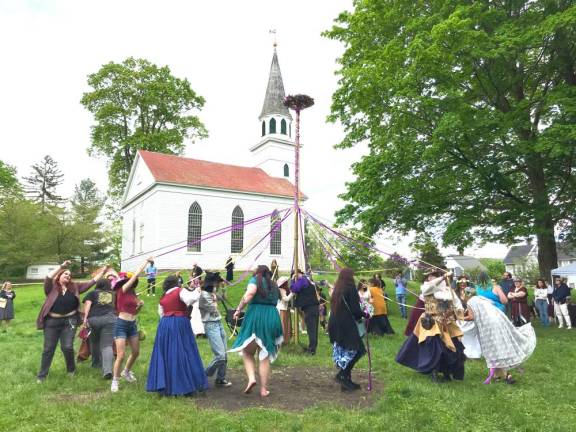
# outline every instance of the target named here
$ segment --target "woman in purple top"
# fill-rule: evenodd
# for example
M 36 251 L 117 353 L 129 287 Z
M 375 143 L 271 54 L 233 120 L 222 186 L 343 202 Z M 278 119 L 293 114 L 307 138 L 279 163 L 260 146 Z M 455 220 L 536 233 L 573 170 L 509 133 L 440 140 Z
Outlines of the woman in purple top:
M 72 282 L 71 273 L 67 268 L 71 261 L 66 261 L 48 274 L 44 283 L 44 288 L 46 299 L 41 308 L 37 321 L 37 328 L 44 331 L 44 342 L 40 370 L 37 376 L 39 383 L 43 382 L 47 377 L 59 339 L 60 344 L 65 360 L 68 374 L 73 375 L 75 371 L 75 363 L 73 345 L 74 338 L 79 320 L 78 313 L 80 302 L 79 295 L 94 285 L 103 275 L 108 268 L 107 266 L 100 270 L 90 281 L 82 283 Z

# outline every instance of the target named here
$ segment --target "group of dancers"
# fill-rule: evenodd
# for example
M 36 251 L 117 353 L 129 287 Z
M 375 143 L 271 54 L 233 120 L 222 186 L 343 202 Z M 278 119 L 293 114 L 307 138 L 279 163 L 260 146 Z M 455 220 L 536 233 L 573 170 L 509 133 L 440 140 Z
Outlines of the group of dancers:
M 167 276 L 163 281 L 159 309 L 160 318 L 148 370 L 146 390 L 164 395 L 194 395 L 208 390 L 208 378 L 215 375 L 214 385 L 224 387 L 232 385 L 226 376 L 228 352 L 236 352 L 242 355 L 247 381 L 243 392 L 250 393 L 259 381 L 259 395 L 267 398 L 271 363 L 277 358 L 287 330 L 285 311 L 277 306 L 303 294 L 303 287 L 313 283 L 299 270 L 290 278 L 282 277 L 276 283 L 272 270 L 260 264 L 248 282 L 246 290 L 232 317 L 239 325 L 239 333 L 232 347 L 228 350 L 226 334 L 218 307 L 217 289 L 223 281 L 218 273 L 204 272 L 198 268 L 193 271 L 191 280 L 185 285 L 179 273 Z M 534 351 L 536 344 L 535 332 L 529 322 L 517 328 L 503 312 L 507 300 L 499 286 L 485 274 L 480 275 L 478 284 L 471 286 L 467 280 L 461 280 L 453 290 L 450 283 L 451 273 L 436 272 L 427 274 L 408 324 L 407 337 L 396 357 L 397 362 L 432 377 L 433 381 L 464 379 L 465 359 L 485 357 L 489 372 L 486 383 L 498 378 L 513 384 L 510 370 L 521 365 Z M 50 273 L 43 284 L 46 297 L 37 319 L 37 327 L 44 331 L 44 346 L 38 380 L 43 383 L 47 376 L 59 340 L 69 375 L 76 371 L 73 342 L 77 327 L 89 329 L 94 367 L 101 368 L 103 377 L 111 380 L 111 392 L 119 391 L 121 378 L 130 383 L 137 380 L 132 368 L 139 355 L 141 331 L 138 327 L 138 314 L 144 304 L 136 292 L 138 276 L 146 267 L 153 267 L 153 258 L 149 258 L 133 273 L 118 273 L 107 266 L 96 272 L 92 280 L 82 283 L 73 282 L 67 261 Z M 370 280 L 365 293 L 357 289 L 352 269 L 342 269 L 330 291 L 330 316 L 327 327 L 332 349 L 332 358 L 339 371 L 335 377 L 344 392 L 358 390 L 360 386 L 352 381 L 351 373 L 354 366 L 366 352 L 364 341 L 365 320 L 380 333 L 391 333 L 381 283 L 375 278 Z M 206 336 L 214 355 L 207 367 L 203 365 L 190 321 L 192 306 L 197 309 Z M 317 300 L 306 320 L 307 327 L 314 321 L 318 324 Z M 79 319 L 80 294 L 95 286 L 84 298 L 84 320 Z M 307 352 L 314 354 L 317 341 L 312 339 Z M 154 267 L 151 272 L 155 279 L 157 271 Z M 373 301 L 366 301 L 369 292 Z
M 434 382 L 464 379 L 465 359 L 484 357 L 489 371 L 485 384 L 491 383 L 493 379 L 501 379 L 508 384 L 516 382 L 509 371 L 519 367 L 534 351 L 536 344 L 536 335 L 529 321 L 520 326 L 515 326 L 504 312 L 508 298 L 504 295 L 500 286 L 485 273 L 480 273 L 476 286 L 471 286 L 466 279 L 459 280 L 454 290 L 450 282 L 451 273 L 434 271 L 428 274 L 421 287 L 421 293 L 412 314 L 407 331 L 407 337 L 396 357 L 397 362 L 424 374 L 429 374 Z

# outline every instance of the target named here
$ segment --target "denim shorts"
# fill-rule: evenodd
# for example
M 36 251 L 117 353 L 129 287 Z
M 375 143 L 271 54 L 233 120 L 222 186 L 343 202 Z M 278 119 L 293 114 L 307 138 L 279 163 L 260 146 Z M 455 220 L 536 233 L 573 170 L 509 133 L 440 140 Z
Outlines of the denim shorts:
M 116 339 L 118 338 L 129 339 L 133 337 L 138 336 L 138 330 L 136 320 L 132 321 L 129 321 L 118 318 L 116 321 L 114 331 L 114 338 Z

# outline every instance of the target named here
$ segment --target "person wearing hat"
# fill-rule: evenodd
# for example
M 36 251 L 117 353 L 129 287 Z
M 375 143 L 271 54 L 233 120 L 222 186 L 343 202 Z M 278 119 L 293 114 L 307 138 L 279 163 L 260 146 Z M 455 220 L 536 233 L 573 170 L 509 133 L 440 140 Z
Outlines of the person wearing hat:
M 434 272 L 427 275 L 426 279 L 420 288 L 424 299 L 424 312 L 419 319 L 413 332 L 405 341 L 396 357 L 396 361 L 421 373 L 430 375 L 433 382 L 438 382 L 441 378 L 437 375 L 442 372 L 445 382 L 452 379 L 463 380 L 465 371 L 464 366 L 465 361 L 464 346 L 461 341 L 463 334 L 456 321 L 463 317 L 463 308 L 460 300 L 446 281 L 453 273 Z
M 279 312 L 282 325 L 283 335 L 284 339 L 283 344 L 285 345 L 289 344 L 291 336 L 291 319 L 289 307 L 289 302 L 293 297 L 293 293 L 290 291 L 288 286 L 289 278 L 285 276 L 281 276 L 278 280 L 277 283 L 279 290 L 279 297 L 277 305 L 277 308 Z
M 119 388 L 120 376 L 129 383 L 133 383 L 137 381 L 136 376 L 131 369 L 139 355 L 140 346 L 137 322 L 137 315 L 144 303 L 138 299 L 135 289 L 138 284 L 138 276 L 150 262 L 153 262 L 153 258 L 151 257 L 144 261 L 141 265 L 133 274 L 128 273 L 116 282 L 114 289 L 116 297 L 116 309 L 118 317 L 115 323 L 114 334 L 114 338 L 117 356 L 113 368 L 113 376 L 111 386 L 111 392 L 118 392 Z M 121 368 L 125 357 L 126 344 L 130 345 L 131 353 L 126 362 L 124 369 Z

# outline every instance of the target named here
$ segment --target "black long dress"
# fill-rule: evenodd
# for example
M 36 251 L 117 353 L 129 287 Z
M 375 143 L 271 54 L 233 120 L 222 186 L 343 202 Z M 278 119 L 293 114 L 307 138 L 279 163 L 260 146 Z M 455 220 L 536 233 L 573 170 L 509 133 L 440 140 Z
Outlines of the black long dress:
M 233 280 L 233 276 L 234 264 L 231 258 L 230 257 L 227 261 L 225 266 L 226 270 L 226 281 L 230 282 Z

